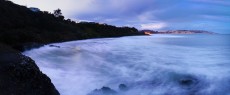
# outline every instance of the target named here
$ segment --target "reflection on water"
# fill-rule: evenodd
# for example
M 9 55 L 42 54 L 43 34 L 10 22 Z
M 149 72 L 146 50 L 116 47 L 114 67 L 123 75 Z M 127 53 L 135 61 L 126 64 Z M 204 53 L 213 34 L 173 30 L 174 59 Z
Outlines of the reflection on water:
M 152 36 L 122 37 L 120 38 L 93 39 L 87 40 L 53 44 L 61 47 L 51 47 L 48 45 L 38 49 L 24 52 L 24 54 L 33 58 L 36 62 L 42 71 L 48 75 L 58 90 L 60 91 L 61 95 L 86 95 L 95 89 L 105 86 L 109 87 L 117 91 L 121 95 L 230 95 L 230 78 L 229 74 L 230 68 L 230 59 L 228 58 L 230 55 L 230 35 L 154 35 Z M 125 84 L 130 90 L 123 92 L 119 92 L 118 85 Z

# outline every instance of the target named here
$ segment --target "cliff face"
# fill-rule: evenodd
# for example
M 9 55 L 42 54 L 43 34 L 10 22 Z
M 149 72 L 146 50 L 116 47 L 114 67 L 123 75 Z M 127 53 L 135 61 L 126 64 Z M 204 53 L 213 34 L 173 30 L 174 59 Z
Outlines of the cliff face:
M 4 45 L 0 44 L 0 91 L 1 95 L 59 95 L 59 93 L 51 82 L 51 81 L 46 75 L 41 72 L 33 60 L 12 49 L 11 48 Z

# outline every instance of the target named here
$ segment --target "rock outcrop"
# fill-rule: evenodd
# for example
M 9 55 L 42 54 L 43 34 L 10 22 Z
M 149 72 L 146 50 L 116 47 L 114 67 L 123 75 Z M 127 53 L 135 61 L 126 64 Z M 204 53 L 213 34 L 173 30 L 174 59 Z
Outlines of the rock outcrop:
M 96 89 L 90 93 L 86 95 L 118 95 L 116 91 L 108 87 L 103 87 L 100 89 Z
M 23 55 L 19 52 L 10 48 L 10 47 L 0 44 L 0 91 L 1 95 L 59 95 L 59 93 L 54 86 L 49 78 L 44 74 L 40 71 L 38 67 L 32 59 L 28 57 Z
M 121 84 L 117 87 L 119 88 L 118 91 L 115 91 L 115 90 L 108 87 L 103 87 L 100 89 L 96 89 L 91 92 L 88 94 L 86 95 L 124 95 L 122 94 L 130 89 L 124 84 Z

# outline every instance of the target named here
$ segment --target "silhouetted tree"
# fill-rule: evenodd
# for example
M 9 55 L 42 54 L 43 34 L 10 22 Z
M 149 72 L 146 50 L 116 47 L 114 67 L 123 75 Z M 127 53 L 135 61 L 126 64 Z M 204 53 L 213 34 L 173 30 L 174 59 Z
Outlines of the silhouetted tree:
M 55 12 L 53 13 L 55 17 L 59 17 L 62 16 L 62 13 L 60 9 L 58 8 L 58 9 L 53 11 Z

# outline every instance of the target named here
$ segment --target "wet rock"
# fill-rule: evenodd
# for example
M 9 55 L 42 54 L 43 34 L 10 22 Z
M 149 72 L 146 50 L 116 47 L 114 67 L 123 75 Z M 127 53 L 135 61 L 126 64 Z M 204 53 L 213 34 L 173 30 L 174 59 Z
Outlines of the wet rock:
M 103 87 L 100 89 L 96 89 L 90 93 L 86 95 L 117 95 L 117 92 L 114 90 L 108 87 Z
M 182 79 L 178 82 L 182 85 L 191 85 L 195 82 L 191 79 Z
M 128 89 L 128 87 L 124 84 L 120 84 L 119 87 L 120 90 L 123 91 L 127 91 Z
M 54 45 L 49 45 L 49 47 L 53 47 L 60 48 L 60 46 Z
M 108 87 L 102 87 L 101 90 L 105 93 L 115 93 L 117 92 Z
M 30 50 L 35 48 L 39 48 L 43 46 L 44 46 L 44 44 L 38 43 L 33 42 L 33 44 L 31 41 L 30 43 L 18 44 L 16 44 L 12 45 L 12 48 L 16 49 L 22 52 L 28 50 Z
M 190 89 L 191 88 L 192 88 L 198 84 L 198 80 L 196 78 L 189 76 L 190 77 L 186 76 L 188 77 L 184 77 L 180 79 L 179 80 L 178 82 L 182 87 Z
M 28 57 L 23 55 L 19 52 L 8 47 L 0 44 L 0 91 L 1 95 L 59 95 L 59 93 L 54 86 L 51 81 L 50 78 L 41 72 L 38 67 L 32 59 Z
M 40 48 L 40 47 L 44 46 L 44 44 L 38 43 L 32 42 L 34 43 L 26 43 L 22 46 L 24 46 L 24 50 L 28 50 L 36 48 Z

